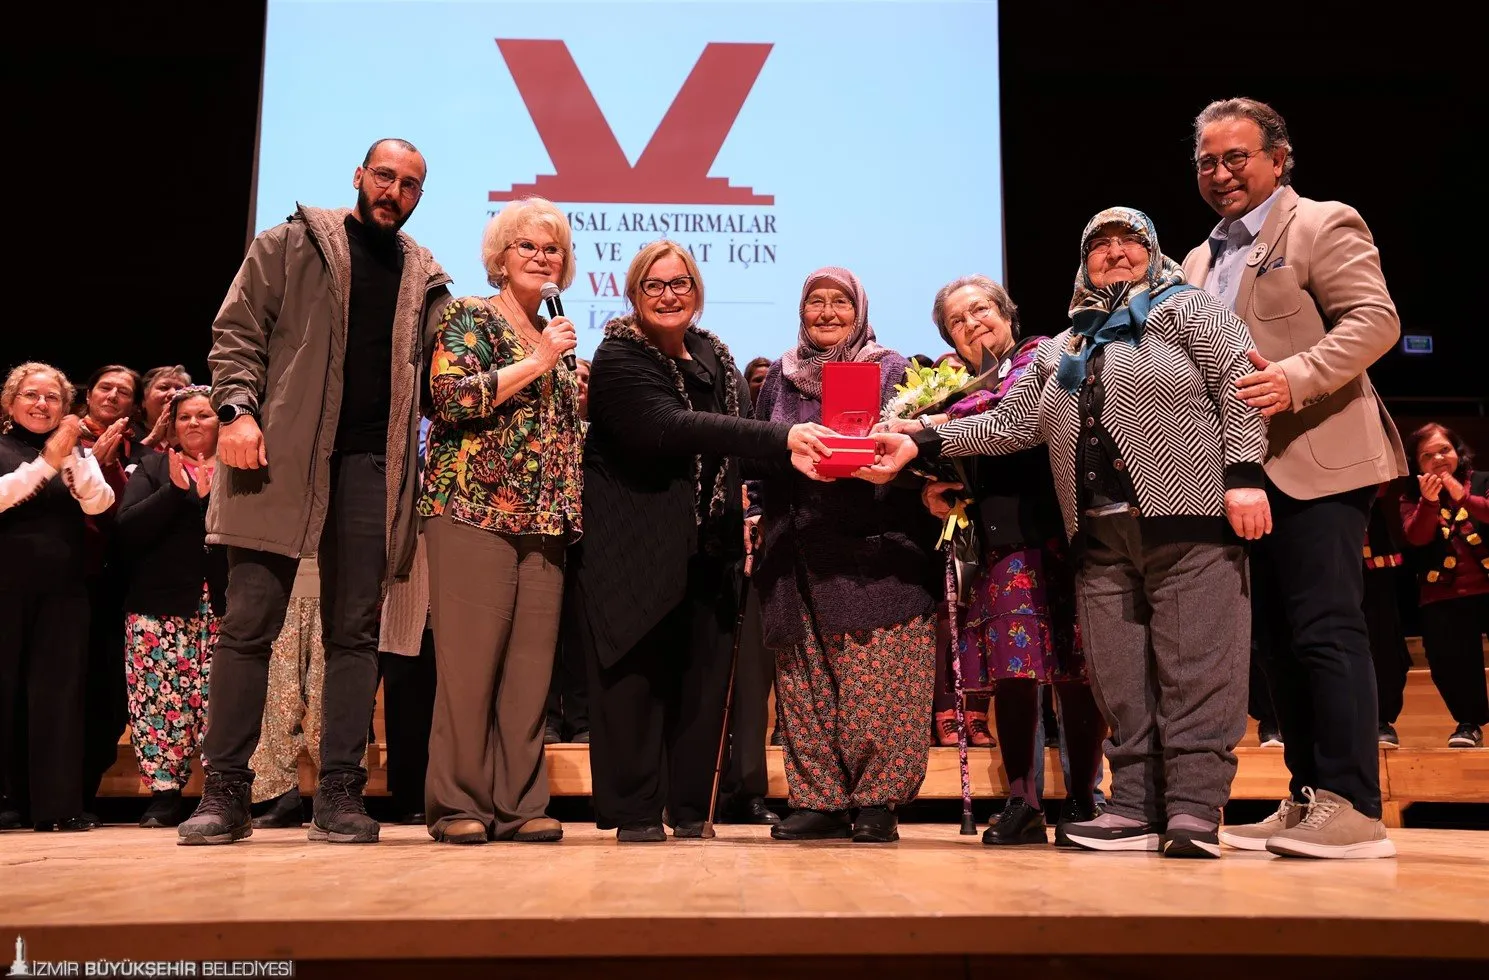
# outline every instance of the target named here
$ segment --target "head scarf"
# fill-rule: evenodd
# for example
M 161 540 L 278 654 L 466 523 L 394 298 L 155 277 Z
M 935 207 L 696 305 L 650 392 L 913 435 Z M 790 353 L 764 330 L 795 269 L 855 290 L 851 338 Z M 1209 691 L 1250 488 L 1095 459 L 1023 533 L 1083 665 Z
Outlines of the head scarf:
M 797 347 L 782 357 L 783 376 L 800 392 L 814 399 L 821 399 L 823 365 L 829 362 L 877 362 L 892 351 L 877 344 L 868 316 L 867 298 L 859 279 L 849 270 L 838 267 L 823 267 L 808 276 L 803 287 L 799 308 L 799 330 Z M 853 301 L 855 318 L 854 327 L 846 338 L 829 349 L 818 348 L 811 340 L 805 323 L 805 304 L 812 290 L 823 287 L 834 287 L 845 293 Z
M 1089 221 L 1081 237 L 1081 253 L 1070 310 L 1072 339 L 1079 345 L 1078 350 L 1064 352 L 1057 372 L 1057 380 L 1066 391 L 1077 392 L 1086 375 L 1087 363 L 1093 351 L 1114 340 L 1125 340 L 1135 347 L 1140 343 L 1143 325 L 1151 308 L 1173 294 L 1192 287 L 1185 283 L 1181 267 L 1161 252 L 1153 223 L 1145 213 L 1131 208 L 1113 207 L 1100 212 Z M 1144 239 L 1149 253 L 1149 261 L 1143 279 L 1097 286 L 1091 282 L 1087 267 L 1085 245 L 1102 227 L 1115 224 L 1127 228 Z

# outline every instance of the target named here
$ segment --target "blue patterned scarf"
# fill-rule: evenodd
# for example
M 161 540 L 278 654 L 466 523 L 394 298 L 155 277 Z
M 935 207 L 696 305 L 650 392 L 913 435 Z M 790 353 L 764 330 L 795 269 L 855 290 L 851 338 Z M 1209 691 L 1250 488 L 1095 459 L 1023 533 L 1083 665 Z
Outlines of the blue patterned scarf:
M 1151 308 L 1176 293 L 1193 287 L 1185 283 L 1181 267 L 1161 252 L 1153 222 L 1144 212 L 1122 207 L 1105 209 L 1090 220 L 1081 237 L 1081 255 L 1070 312 L 1073 349 L 1063 353 L 1056 375 L 1057 381 L 1065 391 L 1076 393 L 1085 379 L 1090 355 L 1107 343 L 1120 339 L 1138 347 L 1146 318 Z M 1097 287 L 1090 281 L 1084 245 L 1102 228 L 1113 224 L 1125 227 L 1144 239 L 1148 250 L 1149 262 L 1143 279 Z

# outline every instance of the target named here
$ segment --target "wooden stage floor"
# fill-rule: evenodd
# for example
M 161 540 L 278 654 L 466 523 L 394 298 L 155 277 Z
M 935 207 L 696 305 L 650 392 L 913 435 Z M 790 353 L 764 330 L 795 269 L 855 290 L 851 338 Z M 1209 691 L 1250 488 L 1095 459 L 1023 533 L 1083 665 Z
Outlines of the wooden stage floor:
M 530 960 L 696 957 L 837 957 L 1295 957 L 1489 959 L 1489 832 L 1397 829 L 1399 859 L 1387 861 L 1303 861 L 1230 851 L 1219 861 L 1173 861 L 1146 854 L 1102 854 L 1039 848 L 991 849 L 943 824 L 907 824 L 896 846 L 771 842 L 767 828 L 720 826 L 718 840 L 620 846 L 592 825 L 570 824 L 562 844 L 456 847 L 433 844 L 422 827 L 384 826 L 382 844 L 369 846 L 309 844 L 303 830 L 258 831 L 242 844 L 216 848 L 179 848 L 174 832 L 114 827 L 78 834 L 0 833 L 0 953 L 24 935 L 32 959 L 226 959 L 282 956 L 312 967 L 313 961 Z

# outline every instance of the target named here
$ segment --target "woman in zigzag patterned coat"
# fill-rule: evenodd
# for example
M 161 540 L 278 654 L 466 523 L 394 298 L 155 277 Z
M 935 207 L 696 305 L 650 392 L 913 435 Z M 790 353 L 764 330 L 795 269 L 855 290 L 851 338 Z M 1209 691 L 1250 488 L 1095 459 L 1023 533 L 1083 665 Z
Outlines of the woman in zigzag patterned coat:
M 1076 555 L 1079 619 L 1097 699 L 1113 732 L 1105 747 L 1112 769 L 1112 795 L 1106 812 L 1092 820 L 1060 825 L 1056 843 L 1098 850 L 1157 850 L 1170 857 L 1218 857 L 1217 824 L 1236 771 L 1235 746 L 1245 730 L 1250 629 L 1244 539 L 1257 539 L 1272 528 L 1261 465 L 1267 441 L 1261 413 L 1231 396 L 1234 380 L 1252 369 L 1246 354 L 1253 344 L 1243 323 L 1212 297 L 1185 284 L 1179 266 L 1161 253 L 1151 219 L 1132 208 L 1111 208 L 1096 215 L 1084 229 L 1069 328 L 1041 346 L 1036 362 L 992 412 L 943 424 L 914 435 L 880 434 L 882 459 L 866 476 L 885 480 L 915 457 L 1001 455 L 1047 443 L 1064 521 Z

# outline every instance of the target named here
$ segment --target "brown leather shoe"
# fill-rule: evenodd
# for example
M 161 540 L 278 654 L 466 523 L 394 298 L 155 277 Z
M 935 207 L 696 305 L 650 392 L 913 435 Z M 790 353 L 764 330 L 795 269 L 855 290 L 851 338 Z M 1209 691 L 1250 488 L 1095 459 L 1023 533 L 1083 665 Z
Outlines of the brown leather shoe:
M 516 842 L 556 842 L 561 840 L 563 836 L 563 830 L 562 825 L 558 820 L 546 817 L 542 817 L 529 820 L 522 825 L 511 839 Z
M 440 842 L 450 844 L 485 844 L 488 840 L 488 834 L 486 826 L 478 820 L 472 819 L 463 819 L 449 822 L 444 827 L 437 838 Z
M 997 743 L 990 729 L 988 712 L 966 711 L 964 717 L 968 732 L 968 745 L 975 747 L 996 747 Z

